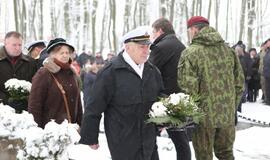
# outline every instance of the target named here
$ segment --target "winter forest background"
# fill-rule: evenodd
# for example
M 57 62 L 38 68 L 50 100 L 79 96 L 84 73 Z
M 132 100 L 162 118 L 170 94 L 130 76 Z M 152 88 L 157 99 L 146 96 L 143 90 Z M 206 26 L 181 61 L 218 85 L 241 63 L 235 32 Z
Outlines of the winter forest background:
M 19 31 L 23 35 L 25 43 L 42 39 L 49 41 L 53 37 L 61 37 L 65 38 L 74 45 L 79 53 L 84 50 L 94 53 L 98 52 L 113 51 L 118 52 L 121 46 L 120 41 L 122 35 L 132 29 L 142 25 L 151 25 L 153 21 L 162 16 L 168 18 L 173 24 L 178 38 L 186 45 L 189 41 L 187 35 L 186 23 L 187 19 L 194 15 L 202 15 L 210 20 L 210 25 L 216 28 L 222 35 L 226 42 L 231 45 L 240 40 L 247 44 L 248 48 L 253 47 L 258 47 L 265 40 L 269 37 L 270 30 L 269 7 L 270 1 L 266 0 L 16 0 L 10 1 L 4 0 L 0 0 L 0 16 L 1 20 L 0 27 L 0 43 L 2 43 L 6 32 L 13 30 Z

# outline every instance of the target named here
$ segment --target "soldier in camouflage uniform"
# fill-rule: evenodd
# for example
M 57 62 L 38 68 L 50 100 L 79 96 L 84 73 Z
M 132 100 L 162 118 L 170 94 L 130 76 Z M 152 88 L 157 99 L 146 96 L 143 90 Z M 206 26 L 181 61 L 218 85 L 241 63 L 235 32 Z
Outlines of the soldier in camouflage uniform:
M 178 84 L 188 94 L 200 96 L 199 106 L 205 114 L 203 119 L 195 130 L 193 134 L 192 140 L 196 158 L 198 160 L 213 160 L 213 148 L 216 157 L 221 160 L 233 160 L 233 145 L 235 138 L 235 128 L 234 124 L 235 118 L 235 112 L 240 101 L 241 96 L 244 89 L 244 77 L 240 62 L 234 51 L 227 46 L 221 36 L 214 28 L 210 27 L 207 19 L 200 16 L 195 16 L 188 20 L 188 30 L 192 41 L 190 47 L 183 51 L 178 68 Z

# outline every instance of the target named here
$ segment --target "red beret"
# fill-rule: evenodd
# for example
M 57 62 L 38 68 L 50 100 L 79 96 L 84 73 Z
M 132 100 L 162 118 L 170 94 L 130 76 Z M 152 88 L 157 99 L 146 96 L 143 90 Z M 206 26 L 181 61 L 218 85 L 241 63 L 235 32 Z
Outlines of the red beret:
M 187 26 L 188 28 L 196 24 L 202 23 L 206 23 L 209 24 L 209 23 L 208 19 L 205 18 L 201 16 L 194 16 L 190 18 L 187 22 Z

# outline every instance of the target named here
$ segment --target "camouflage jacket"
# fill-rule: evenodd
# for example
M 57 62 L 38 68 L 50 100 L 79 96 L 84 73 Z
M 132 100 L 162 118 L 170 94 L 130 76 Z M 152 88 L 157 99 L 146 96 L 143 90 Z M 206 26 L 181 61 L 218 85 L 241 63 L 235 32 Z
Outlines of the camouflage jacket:
M 240 62 L 234 51 L 225 44 L 224 41 L 218 32 L 213 27 L 204 27 L 193 39 L 191 45 L 185 50 L 184 50 L 179 62 L 178 69 L 178 85 L 187 93 L 193 95 L 197 95 L 200 97 L 199 108 L 201 108 L 205 114 L 205 116 L 201 123 L 202 125 L 216 127 L 230 125 L 234 125 L 235 116 L 235 112 L 240 100 L 244 87 L 244 77 Z

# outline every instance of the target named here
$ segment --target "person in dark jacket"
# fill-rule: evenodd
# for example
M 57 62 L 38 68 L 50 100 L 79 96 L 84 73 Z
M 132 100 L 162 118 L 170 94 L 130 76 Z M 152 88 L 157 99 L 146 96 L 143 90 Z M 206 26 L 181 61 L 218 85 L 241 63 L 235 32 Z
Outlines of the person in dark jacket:
M 94 57 L 90 51 L 88 52 L 84 52 L 86 51 L 83 52 L 78 56 L 76 60 L 77 60 L 77 61 L 80 65 L 80 66 L 82 69 L 87 62 L 88 61 L 93 61 L 94 59 Z
M 268 39 L 266 43 L 267 44 L 265 44 L 267 48 L 265 51 L 266 53 L 263 59 L 263 74 L 265 82 L 265 103 L 268 105 L 270 105 L 270 42 Z
M 48 57 L 44 57 L 44 52 L 46 49 L 46 42 L 42 40 L 37 40 L 39 41 L 35 41 L 27 45 L 28 55 L 32 57 L 34 60 L 35 58 L 36 64 L 37 62 L 37 67 L 38 69 L 43 66 L 42 64 L 45 58 L 46 58 Z
M 71 123 L 76 123 L 79 125 L 81 124 L 82 114 L 82 108 L 80 94 L 79 83 L 75 73 L 71 68 L 71 56 L 74 51 L 74 47 L 67 43 L 63 38 L 57 38 L 50 41 L 47 47 L 47 49 L 49 56 L 44 62 L 44 67 L 40 68 L 33 78 L 31 92 L 30 92 L 28 109 L 29 113 L 32 113 L 35 121 L 36 121 L 39 127 L 43 128 L 52 119 L 54 119 L 56 123 L 62 123 L 66 118 Z M 66 106 L 63 94 L 64 91 L 66 96 L 67 102 Z M 62 87 L 63 91 L 59 89 Z
M 98 70 L 98 69 L 95 59 L 92 63 L 90 62 L 85 64 L 84 69 L 85 70 L 81 73 L 81 77 L 83 84 L 83 94 L 84 106 L 86 106 L 87 98 L 89 97 L 91 88 L 93 85 L 94 81 L 95 81 Z
M 247 101 L 248 91 L 248 82 L 249 82 L 251 78 L 252 68 L 252 61 L 249 55 L 245 51 L 245 45 L 236 45 L 234 49 L 235 49 L 235 52 L 239 59 L 241 64 L 242 69 L 244 74 L 245 80 L 244 84 L 245 88 L 244 92 L 243 92 L 241 100 L 238 106 L 237 111 L 242 112 L 242 103 L 245 103 Z
M 12 78 L 16 78 L 20 80 L 25 80 L 31 82 L 33 77 L 37 70 L 37 65 L 34 59 L 29 56 L 22 54 L 22 43 L 23 39 L 21 34 L 15 31 L 10 31 L 12 32 L 9 32 L 5 35 L 4 46 L 0 48 L 0 76 L 1 74 L 0 81 L 0 99 L 4 104 L 8 104 L 12 107 L 16 107 L 17 105 L 8 101 L 9 96 L 7 91 L 5 88 L 4 83 L 8 80 Z M 27 105 L 23 106 L 21 106 L 23 110 L 27 110 Z
M 160 73 L 156 67 L 147 61 L 149 53 L 149 46 L 150 42 L 149 37 L 145 28 L 139 27 L 123 36 L 124 50 L 119 55 L 100 70 L 95 81 L 87 101 L 81 129 L 81 136 L 80 143 L 88 145 L 93 149 L 98 149 L 99 147 L 98 138 L 101 115 L 104 111 L 104 123 L 107 140 L 112 160 L 154 160 L 158 159 L 158 155 L 156 151 L 156 132 L 155 125 L 151 123 L 146 123 L 146 121 L 149 117 L 149 111 L 153 103 L 158 100 L 158 97 L 163 88 L 162 79 Z
M 251 48 L 249 51 L 250 56 L 252 61 L 251 66 L 252 70 L 251 75 L 251 77 L 248 83 L 248 101 L 251 102 L 256 102 L 257 97 L 258 95 L 258 91 L 260 88 L 260 75 L 258 69 L 259 71 L 259 67 L 260 61 L 259 56 L 255 48 Z
M 43 40 L 40 40 L 32 42 L 31 43 L 27 45 L 28 55 L 35 59 L 39 59 L 41 51 L 45 48 L 46 48 L 46 42 Z
M 166 18 L 161 18 L 157 20 L 152 24 L 152 36 L 153 43 L 150 47 L 151 51 L 149 59 L 153 64 L 157 66 L 161 73 L 164 85 L 165 90 L 164 91 L 165 94 L 169 95 L 173 93 L 177 93 L 180 92 L 180 88 L 178 87 L 177 80 L 177 68 L 181 53 L 185 48 L 185 47 L 177 38 L 174 30 L 172 24 Z M 177 160 L 191 160 L 191 152 L 187 135 L 184 128 L 182 131 L 178 131 L 171 129 L 166 129 L 175 146 L 177 154 Z

